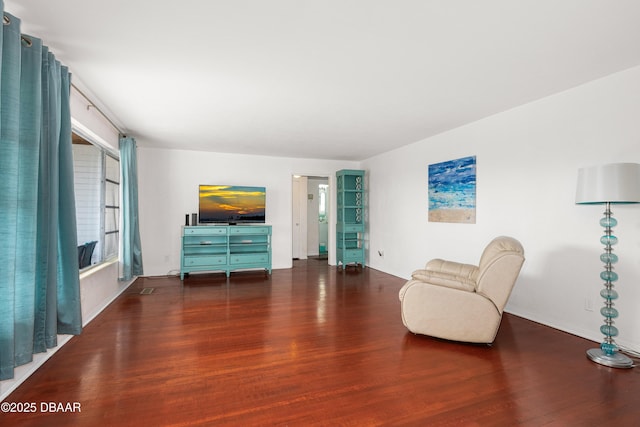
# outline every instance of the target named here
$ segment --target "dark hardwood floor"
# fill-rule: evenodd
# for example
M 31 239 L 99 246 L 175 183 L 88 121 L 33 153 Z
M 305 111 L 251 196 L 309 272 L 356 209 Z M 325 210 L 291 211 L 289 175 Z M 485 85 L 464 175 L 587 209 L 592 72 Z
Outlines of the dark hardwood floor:
M 370 269 L 340 271 L 322 261 L 296 261 L 292 270 L 275 270 L 270 278 L 260 272 L 233 273 L 228 281 L 224 274 L 191 275 L 182 285 L 178 278 L 139 278 L 128 290 L 21 385 L 5 402 L 37 404 L 36 413 L 0 413 L 1 426 L 175 426 L 198 425 L 358 426 L 393 425 L 440 426 L 629 426 L 640 425 L 640 369 L 621 370 L 595 365 L 584 354 L 594 343 L 506 314 L 493 347 L 464 344 L 411 335 L 402 325 L 397 294 L 404 280 Z M 76 403 L 82 412 L 52 412 L 46 402 L 53 402 L 55 409 L 72 409 Z M 155 288 L 150 295 L 140 295 L 142 288 Z

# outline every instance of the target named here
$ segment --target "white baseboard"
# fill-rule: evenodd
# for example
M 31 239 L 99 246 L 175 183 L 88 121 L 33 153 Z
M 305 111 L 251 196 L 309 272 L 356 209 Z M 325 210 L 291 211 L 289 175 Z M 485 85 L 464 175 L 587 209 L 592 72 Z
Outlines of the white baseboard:
M 33 355 L 33 361 L 27 364 L 15 368 L 14 373 L 14 378 L 8 380 L 0 381 L 0 401 L 3 401 L 20 385 L 52 356 L 65 344 L 73 337 L 70 335 L 57 335 L 58 345 L 44 353 L 38 353 Z
M 0 401 L 4 401 L 13 391 L 25 381 L 51 357 L 71 339 L 72 335 L 58 335 L 58 345 L 44 353 L 34 354 L 33 361 L 27 364 L 15 368 L 14 373 L 14 378 L 8 380 L 0 381 Z M 137 279 L 135 278 L 128 282 L 124 282 L 117 292 L 104 302 L 91 313 L 87 314 L 85 319 L 83 319 L 83 327 L 90 323 L 96 317 L 118 297 Z

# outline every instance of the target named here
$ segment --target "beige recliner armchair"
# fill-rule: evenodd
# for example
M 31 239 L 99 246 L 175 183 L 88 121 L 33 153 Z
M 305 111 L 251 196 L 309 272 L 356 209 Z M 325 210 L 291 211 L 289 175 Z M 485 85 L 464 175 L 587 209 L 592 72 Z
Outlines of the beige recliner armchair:
M 477 343 L 493 343 L 498 330 L 503 311 L 524 262 L 524 251 L 522 246 L 516 239 L 502 236 L 491 241 L 484 251 L 477 266 L 438 259 L 430 260 L 424 268 L 414 272 L 411 279 L 399 291 L 403 324 L 412 332 L 450 340 Z

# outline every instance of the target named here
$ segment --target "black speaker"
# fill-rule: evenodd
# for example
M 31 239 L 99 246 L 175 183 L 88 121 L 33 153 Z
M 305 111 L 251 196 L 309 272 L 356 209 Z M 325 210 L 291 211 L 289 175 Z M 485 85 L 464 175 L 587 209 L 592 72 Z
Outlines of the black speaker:
M 185 217 L 185 226 L 189 226 L 190 225 L 189 220 L 189 214 L 186 214 Z
M 193 226 L 197 226 L 198 224 L 198 217 L 197 213 L 192 213 L 191 216 L 191 221 Z

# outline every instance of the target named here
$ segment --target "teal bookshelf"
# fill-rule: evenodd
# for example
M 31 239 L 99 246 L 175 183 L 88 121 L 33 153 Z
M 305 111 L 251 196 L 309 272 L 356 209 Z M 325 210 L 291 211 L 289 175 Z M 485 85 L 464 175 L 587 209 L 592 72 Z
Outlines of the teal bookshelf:
M 365 266 L 365 247 L 364 243 L 365 225 L 365 170 L 341 170 L 336 173 L 337 183 L 337 212 L 336 235 L 336 260 L 339 268 L 343 268 L 349 265 Z

